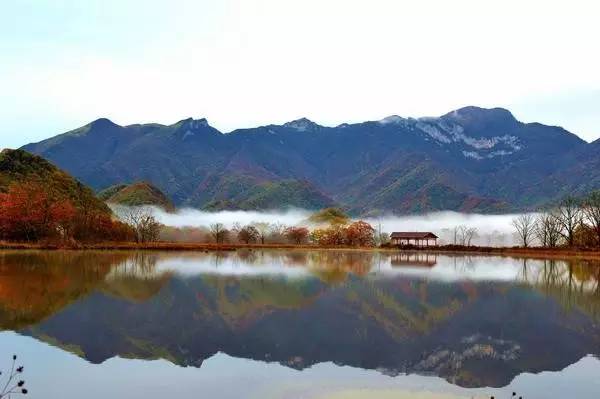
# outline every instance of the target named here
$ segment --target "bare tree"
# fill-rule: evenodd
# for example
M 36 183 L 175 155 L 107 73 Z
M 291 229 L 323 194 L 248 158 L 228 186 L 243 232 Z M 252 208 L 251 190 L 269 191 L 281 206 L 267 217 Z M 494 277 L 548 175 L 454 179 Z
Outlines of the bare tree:
M 557 219 L 560 226 L 560 234 L 562 235 L 569 246 L 574 246 L 575 232 L 576 228 L 582 223 L 582 213 L 580 203 L 574 197 L 570 197 L 565 198 L 555 210 L 553 214 Z
M 222 243 L 223 243 L 229 234 L 229 232 L 222 223 L 214 223 L 209 226 L 210 233 L 213 239 L 217 244 Z
M 275 222 L 277 223 L 273 223 L 270 227 L 270 231 L 269 238 L 272 242 L 275 242 L 280 243 L 285 241 L 286 240 L 285 236 L 285 232 L 287 228 L 287 226 L 279 222 Z
M 477 228 L 471 227 L 469 228 L 465 228 L 463 231 L 463 245 L 471 246 L 472 244 L 472 240 L 478 236 L 478 232 Z
M 286 228 L 284 233 L 285 237 L 291 242 L 296 244 L 300 244 L 305 243 L 307 239 L 309 234 L 309 230 L 304 227 L 299 227 L 294 226 Z
M 455 226 L 452 231 L 453 240 L 453 244 L 456 245 L 460 245 L 460 244 L 464 245 L 461 240 L 462 238 L 462 231 L 467 228 L 466 227 L 466 226 L 461 225 L 459 226 Z
M 383 231 L 382 230 L 382 226 L 380 222 L 379 222 L 375 231 L 374 236 L 375 246 L 380 246 L 386 244 L 390 242 L 390 237 L 388 233 Z
M 255 228 L 258 233 L 258 239 L 260 240 L 261 244 L 265 244 L 265 241 L 271 231 L 271 226 L 269 223 L 263 222 L 255 222 L 251 225 Z
M 535 218 L 533 214 L 528 213 L 526 214 L 522 214 L 518 216 L 512 220 L 512 224 L 516 231 L 522 245 L 526 248 L 530 246 L 533 237 L 535 232 L 536 224 Z
M 542 212 L 537 217 L 535 225 L 535 235 L 542 246 L 552 248 L 557 246 L 561 238 L 560 229 L 561 228 L 558 220 L 554 214 L 546 212 Z
M 478 231 L 475 227 L 468 227 L 464 225 L 460 225 L 455 227 L 452 231 L 453 237 L 453 243 L 456 245 L 471 246 L 472 240 L 477 237 Z
M 596 243 L 600 248 L 600 191 L 595 191 L 589 195 L 586 199 L 584 203 L 583 209 L 584 215 L 588 223 L 595 233 L 596 237 Z
M 115 212 L 122 221 L 132 227 L 135 233 L 136 242 L 143 243 L 157 241 L 161 229 L 161 225 L 154 216 L 151 208 L 147 207 L 120 207 L 115 208 Z
M 234 222 L 231 227 L 231 228 L 228 233 L 228 235 L 230 235 L 234 237 L 238 237 L 237 236 L 242 227 L 241 223 L 237 222 Z

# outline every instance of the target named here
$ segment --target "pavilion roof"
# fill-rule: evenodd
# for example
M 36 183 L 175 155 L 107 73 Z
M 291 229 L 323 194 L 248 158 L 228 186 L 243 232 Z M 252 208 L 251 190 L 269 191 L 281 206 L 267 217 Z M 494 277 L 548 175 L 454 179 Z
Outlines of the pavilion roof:
M 434 234 L 430 232 L 394 232 L 390 235 L 392 239 L 437 239 L 438 237 Z

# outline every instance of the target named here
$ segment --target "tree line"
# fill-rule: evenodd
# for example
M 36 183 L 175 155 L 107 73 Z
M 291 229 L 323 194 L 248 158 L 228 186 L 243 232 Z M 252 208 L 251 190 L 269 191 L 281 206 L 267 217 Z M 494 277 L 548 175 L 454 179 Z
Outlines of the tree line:
M 377 240 L 378 233 L 370 224 L 364 221 L 357 221 L 346 224 L 338 224 L 310 229 L 304 226 L 288 226 L 278 223 L 255 222 L 246 225 L 234 224 L 230 229 L 222 223 L 214 223 L 206 227 L 188 227 L 184 228 L 164 227 L 160 234 L 160 239 L 166 241 L 211 242 L 219 244 L 230 243 L 255 244 L 314 244 L 322 246 L 343 246 L 372 247 L 382 243 Z
M 163 241 L 210 242 L 219 244 L 230 243 L 253 244 L 293 244 L 297 245 L 310 244 L 324 246 L 344 246 L 371 247 L 383 244 L 389 241 L 389 235 L 361 220 L 353 221 L 342 211 L 336 208 L 326 208 L 311 215 L 305 222 L 295 226 L 287 226 L 281 223 L 254 222 L 244 225 L 235 222 L 230 228 L 222 223 L 217 222 L 205 227 L 180 227 L 162 226 L 158 238 Z M 310 225 L 317 226 L 311 229 Z
M 591 248 L 600 248 L 600 191 L 596 191 L 581 199 L 569 196 L 553 207 L 542 210 L 536 214 L 522 214 L 513 219 L 512 223 L 521 246 L 528 247 L 535 245 L 548 248 L 555 248 L 561 246 Z
M 41 182 L 29 181 L 10 185 L 6 193 L 0 193 L 0 240 L 18 242 L 49 242 L 66 244 L 80 242 L 130 242 L 145 243 L 159 241 L 183 241 L 225 243 L 263 244 L 270 243 L 288 243 L 298 245 L 312 243 L 325 246 L 373 246 L 378 243 L 375 229 L 365 221 L 352 222 L 348 216 L 336 209 L 328 209 L 318 212 L 313 216 L 318 219 L 319 227 L 312 230 L 304 226 L 288 226 L 278 223 L 257 222 L 246 225 L 235 224 L 228 229 L 223 223 L 214 223 L 205 228 L 199 227 L 177 228 L 162 225 L 155 217 L 150 207 L 136 207 L 114 206 L 111 210 L 95 198 L 82 196 L 74 200 Z

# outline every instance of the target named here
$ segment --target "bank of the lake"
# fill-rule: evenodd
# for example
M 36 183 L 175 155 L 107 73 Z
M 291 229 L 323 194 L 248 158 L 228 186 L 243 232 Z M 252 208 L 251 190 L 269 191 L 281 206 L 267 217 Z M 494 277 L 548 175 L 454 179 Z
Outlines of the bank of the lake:
M 531 247 L 527 248 L 519 247 L 493 247 L 448 245 L 424 247 L 366 247 L 344 246 L 322 246 L 306 244 L 261 244 L 225 243 L 221 244 L 211 243 L 165 242 L 136 243 L 132 242 L 84 243 L 54 243 L 50 242 L 26 243 L 4 242 L 0 241 L 0 250 L 46 250 L 50 251 L 61 250 L 129 251 L 133 250 L 158 251 L 225 251 L 248 250 L 332 250 L 381 251 L 415 253 L 424 252 L 440 254 L 471 255 L 487 255 L 521 257 L 536 259 L 569 259 L 573 258 L 592 259 L 600 259 L 600 249 L 559 247 L 555 248 Z

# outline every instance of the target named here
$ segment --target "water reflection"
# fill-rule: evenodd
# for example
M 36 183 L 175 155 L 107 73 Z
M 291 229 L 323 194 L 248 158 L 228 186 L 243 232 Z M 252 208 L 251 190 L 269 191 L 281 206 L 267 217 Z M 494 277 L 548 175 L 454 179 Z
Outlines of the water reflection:
M 432 267 L 436 265 L 437 261 L 437 254 L 428 253 L 424 252 L 402 252 L 398 253 L 391 254 L 391 266 L 417 266 Z
M 35 337 L 98 364 L 114 356 L 143 359 L 164 359 L 178 365 L 200 367 L 204 361 L 220 351 L 234 357 L 279 363 L 298 370 L 323 362 L 374 370 L 393 376 L 405 373 L 434 374 L 462 387 L 505 386 L 520 373 L 561 370 L 589 354 L 600 353 L 600 263 L 589 261 L 553 261 L 476 257 L 457 257 L 350 251 L 247 251 L 224 253 L 25 253 L 7 252 L 0 254 L 0 327 Z

